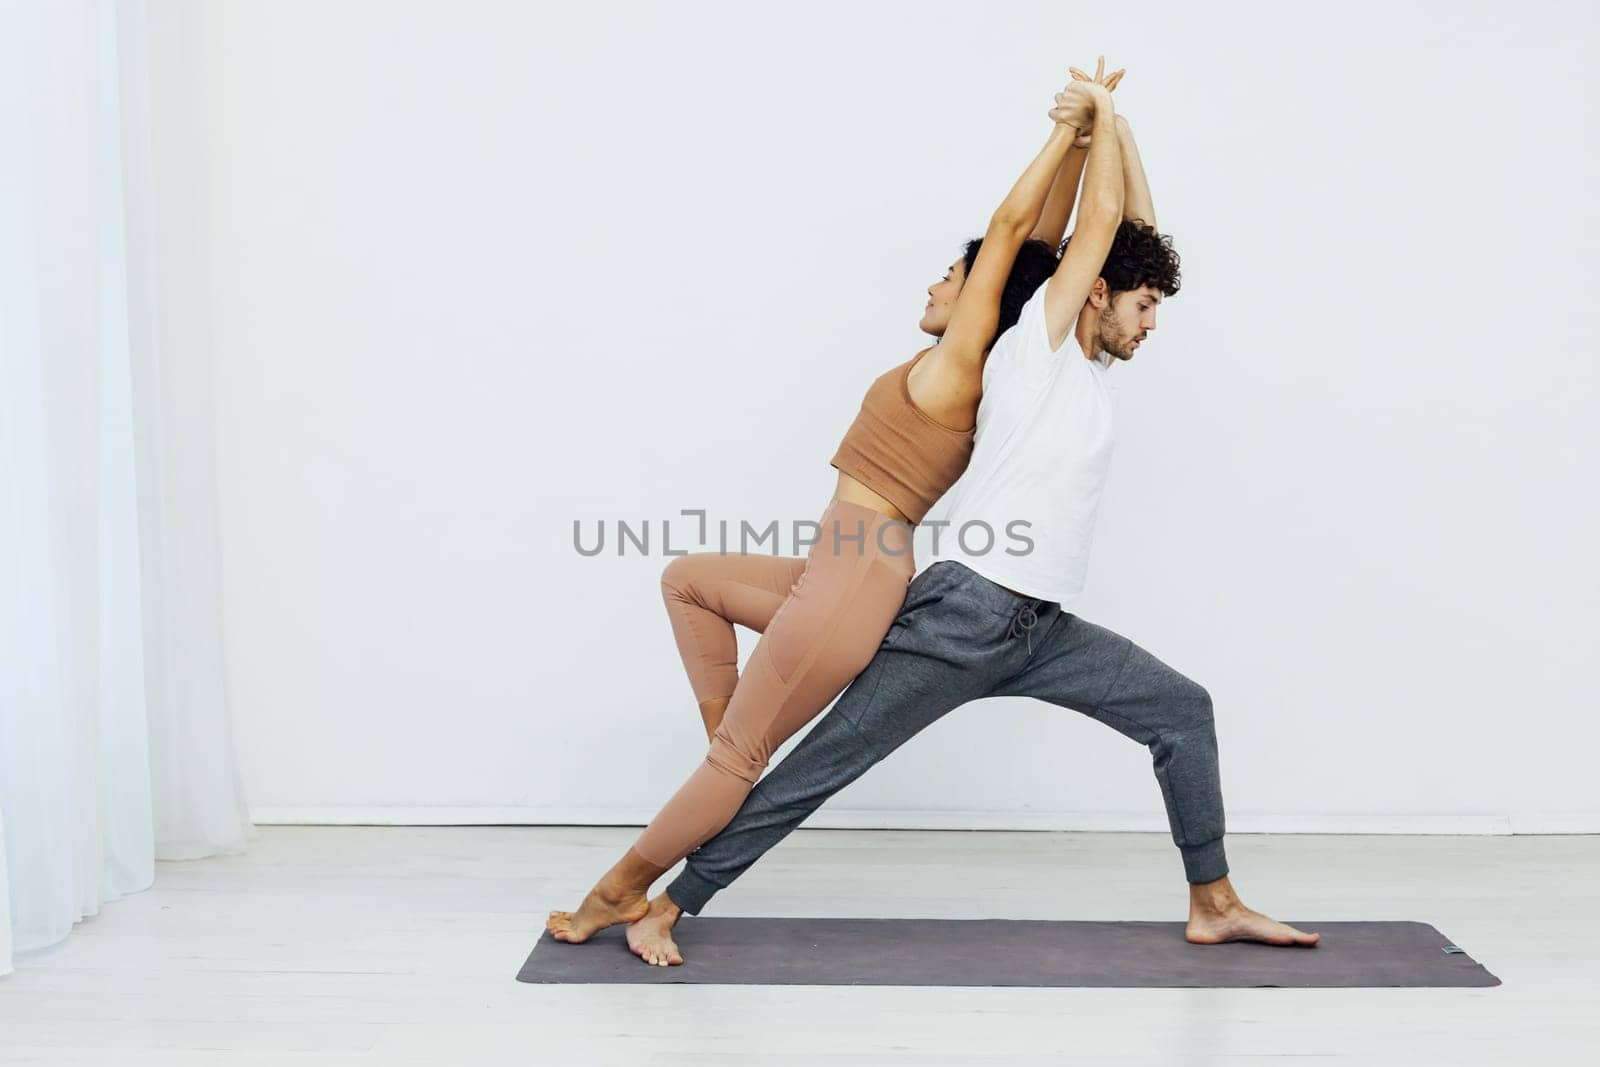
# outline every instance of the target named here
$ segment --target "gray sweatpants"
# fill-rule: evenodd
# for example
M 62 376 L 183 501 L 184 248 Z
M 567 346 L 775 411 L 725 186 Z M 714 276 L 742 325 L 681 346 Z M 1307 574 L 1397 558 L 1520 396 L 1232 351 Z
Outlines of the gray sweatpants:
M 1223 842 L 1225 827 L 1211 699 L 1207 691 L 1127 639 L 1043 601 L 1019 597 L 954 561 L 935 563 L 911 582 L 905 603 L 873 660 L 788 757 L 759 781 L 731 822 L 716 836 L 694 851 L 666 893 L 682 909 L 694 914 L 826 801 L 910 738 L 958 706 L 983 696 L 1025 695 L 1070 708 L 1106 724 L 1150 748 L 1172 831 L 1189 883 L 1209 882 L 1228 874 Z

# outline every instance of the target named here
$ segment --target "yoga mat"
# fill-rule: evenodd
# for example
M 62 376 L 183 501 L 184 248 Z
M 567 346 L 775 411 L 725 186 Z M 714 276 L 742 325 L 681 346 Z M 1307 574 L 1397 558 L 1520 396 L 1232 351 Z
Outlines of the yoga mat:
M 526 983 L 557 983 L 1098 987 L 1477 987 L 1500 985 L 1499 980 L 1427 923 L 1404 921 L 1354 922 L 1291 922 L 1294 927 L 1323 935 L 1317 948 L 1278 947 L 1240 941 L 1208 946 L 1187 943 L 1182 922 L 696 917 L 684 916 L 673 933 L 686 962 L 672 967 L 649 966 L 627 950 L 622 926 L 605 929 L 583 944 L 560 943 L 544 932 L 516 977 Z

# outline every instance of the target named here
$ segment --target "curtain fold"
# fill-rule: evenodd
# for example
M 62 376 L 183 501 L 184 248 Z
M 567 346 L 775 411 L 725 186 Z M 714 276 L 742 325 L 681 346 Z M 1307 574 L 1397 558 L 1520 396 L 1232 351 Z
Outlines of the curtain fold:
M 106 902 L 152 885 L 156 858 L 189 858 L 242 849 L 250 829 L 235 757 L 224 684 L 210 351 L 202 344 L 185 349 L 165 342 L 160 323 L 198 295 L 161 284 L 162 232 L 151 164 L 152 114 L 143 3 L 31 0 L 0 6 L 0 375 L 0 916 L 0 974 L 9 970 L 13 954 L 53 945 Z

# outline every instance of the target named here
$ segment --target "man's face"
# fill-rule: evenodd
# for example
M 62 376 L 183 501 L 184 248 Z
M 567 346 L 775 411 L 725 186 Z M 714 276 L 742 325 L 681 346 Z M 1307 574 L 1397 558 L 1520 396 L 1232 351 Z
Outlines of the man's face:
M 1113 294 L 1101 312 L 1099 324 L 1099 345 L 1101 350 L 1120 360 L 1130 360 L 1134 352 L 1156 326 L 1156 310 L 1162 298 L 1162 292 L 1150 286 L 1144 286 L 1137 289 Z

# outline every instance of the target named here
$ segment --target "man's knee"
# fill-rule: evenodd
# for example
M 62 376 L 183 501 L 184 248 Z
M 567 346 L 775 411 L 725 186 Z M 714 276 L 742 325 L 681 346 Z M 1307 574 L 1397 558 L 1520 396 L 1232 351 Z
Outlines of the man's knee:
M 1214 730 L 1214 710 L 1211 695 L 1205 687 L 1187 678 L 1183 678 L 1175 693 L 1174 699 L 1181 712 L 1187 728 L 1196 729 Z

